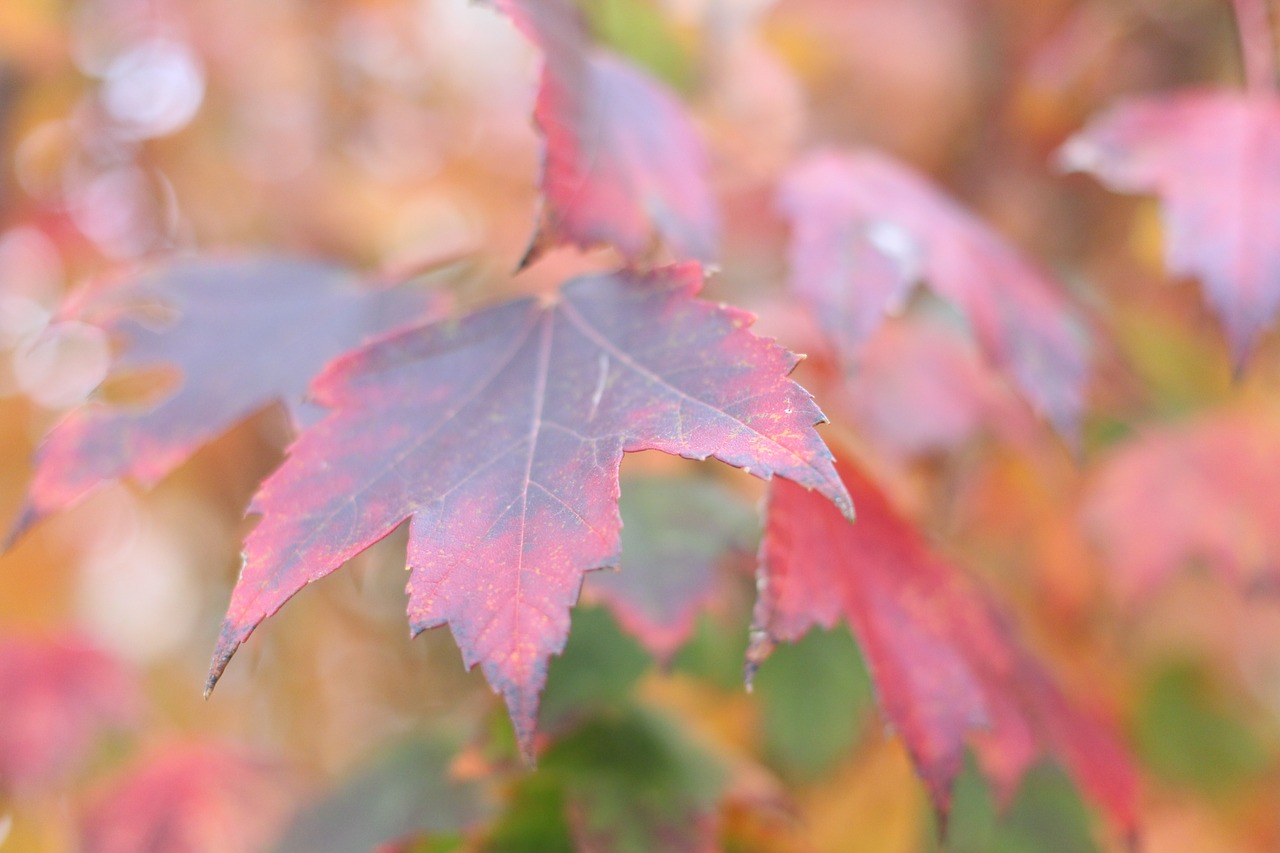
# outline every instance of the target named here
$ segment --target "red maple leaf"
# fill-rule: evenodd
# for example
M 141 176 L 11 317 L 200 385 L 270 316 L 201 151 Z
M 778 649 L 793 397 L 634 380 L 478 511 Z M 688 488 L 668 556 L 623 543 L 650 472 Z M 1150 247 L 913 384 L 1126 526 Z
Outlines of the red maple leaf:
M 1277 418 L 1234 412 L 1150 431 L 1121 446 L 1102 463 L 1084 506 L 1084 520 L 1110 557 L 1118 586 L 1129 602 L 1141 602 L 1176 571 L 1199 561 L 1228 581 L 1246 588 L 1275 588 L 1280 582 L 1280 506 L 1272 497 L 1280 491 L 1280 446 L 1276 443 Z
M 864 150 L 844 153 L 824 152 L 807 157 L 786 176 L 778 204 L 792 223 L 791 288 L 810 305 L 846 360 L 855 361 L 865 339 L 879 326 L 885 314 L 899 309 L 918 278 L 965 313 L 987 357 L 1011 375 L 1030 401 L 1065 435 L 1075 435 L 1087 372 L 1087 349 L 1077 320 L 1048 276 L 1019 254 L 993 230 L 909 168 L 880 153 Z
M 529 754 L 547 659 L 562 650 L 584 571 L 618 563 L 618 468 L 623 452 L 654 449 L 698 460 L 711 456 L 767 479 L 777 473 L 824 494 L 850 515 L 852 508 L 814 425 L 825 420 L 807 392 L 786 377 L 798 359 L 746 329 L 754 319 L 747 313 L 695 299 L 703 273 L 690 263 L 644 275 L 623 272 L 576 278 L 553 300 L 519 299 L 449 322 L 407 331 L 337 360 L 313 383 L 312 394 L 332 411 L 296 441 L 286 462 L 264 483 L 251 508 L 264 516 L 245 544 L 245 562 L 214 654 L 210 689 L 241 641 L 306 583 L 318 580 L 410 518 L 408 609 L 414 633 L 448 622 L 469 667 L 477 664 L 506 700 L 522 747 Z
M 1273 323 L 1280 304 L 1280 218 L 1275 212 L 1280 199 L 1280 98 L 1269 92 L 1191 91 L 1119 104 L 1094 120 L 1064 146 L 1059 157 L 1066 168 L 1092 172 L 1115 191 L 1156 194 L 1162 202 L 1166 264 L 1175 274 L 1199 277 L 1204 283 L 1207 300 L 1224 324 L 1236 368 L 1242 367 L 1259 334 Z
M 153 751 L 96 795 L 82 823 L 82 849 L 87 853 L 199 853 L 203 851 L 251 851 L 268 849 L 290 812 L 294 795 L 291 777 L 279 765 L 238 748 L 215 743 L 173 743 Z
M 529 264 L 550 247 L 565 241 L 583 248 L 611 244 L 629 261 L 639 260 L 651 250 L 656 232 L 678 258 L 711 261 L 718 239 L 718 215 L 708 182 L 704 151 L 695 130 L 678 101 L 660 82 L 625 60 L 592 46 L 584 19 L 571 0 L 498 0 L 498 4 L 544 53 L 545 62 L 533 117 L 547 140 L 541 182 L 545 205 L 538 230 L 521 265 Z
M 73 504 L 107 481 L 129 477 L 149 487 L 163 479 L 203 444 L 267 405 L 282 400 L 298 423 L 307 420 L 303 399 L 308 382 L 329 359 L 387 330 L 425 317 L 437 301 L 419 290 L 362 288 L 352 273 L 320 262 L 269 257 L 219 260 L 184 260 L 161 266 L 91 298 L 88 310 L 101 315 L 100 323 L 126 347 L 113 368 L 117 375 L 159 367 L 177 368 L 182 375 L 175 389 L 160 401 L 144 407 L 91 402 L 71 411 L 46 437 L 40 449 L 26 508 L 15 535 L 43 516 Z M 148 324 L 139 310 L 158 304 L 175 314 L 171 324 Z
M 1016 444 L 1035 432 L 1034 418 L 984 362 L 964 330 L 942 319 L 920 314 L 884 325 L 862 350 L 856 372 L 834 390 L 830 403 L 848 417 L 879 452 L 901 457 L 950 451 L 986 428 Z
M 42 640 L 11 637 L 0 640 L 0 764 L 0 789 L 21 789 L 51 783 L 70 768 L 73 763 L 84 758 L 95 736 L 104 729 L 129 722 L 137 711 L 137 687 L 120 664 L 92 646 L 78 640 Z
M 1019 644 L 995 607 L 959 572 L 933 555 L 913 527 L 896 513 L 874 483 L 851 463 L 836 466 L 858 508 L 858 521 L 853 524 L 804 491 L 780 480 L 771 487 L 749 667 L 757 666 L 776 641 L 797 641 L 813 626 L 831 627 L 841 618 L 849 624 L 865 653 L 886 718 L 898 730 L 936 803 L 944 814 L 949 806 L 952 783 L 962 766 L 966 742 L 972 743 L 999 796 L 1007 802 L 1024 772 L 1044 749 L 1054 751 L 1085 790 L 1131 834 L 1136 822 L 1136 772 L 1123 750 L 1104 728 L 1070 704 L 1039 663 Z

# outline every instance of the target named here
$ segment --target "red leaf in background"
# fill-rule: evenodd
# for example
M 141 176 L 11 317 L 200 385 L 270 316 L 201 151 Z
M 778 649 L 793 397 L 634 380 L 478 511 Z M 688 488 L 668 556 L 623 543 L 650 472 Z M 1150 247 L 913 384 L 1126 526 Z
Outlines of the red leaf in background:
M 918 277 L 965 314 L 988 358 L 1010 374 L 1023 393 L 1064 435 L 1073 436 L 1079 419 L 1087 370 L 1087 350 L 1075 316 L 1048 276 L 1016 252 L 998 234 L 913 171 L 883 154 L 865 150 L 845 153 L 822 152 L 801 161 L 785 178 L 778 203 L 792 224 L 791 287 L 810 305 L 846 360 L 855 360 L 865 340 L 887 313 L 899 309 Z
M 962 766 L 968 732 L 980 762 L 1002 800 L 1008 801 L 1023 773 L 1043 750 L 1054 751 L 1085 791 L 1130 834 L 1136 829 L 1137 770 L 1108 732 L 1068 702 L 1039 662 L 1018 643 L 998 611 L 962 574 L 933 555 L 913 527 L 896 513 L 874 483 L 851 463 L 837 465 L 859 511 L 853 525 L 821 501 L 781 480 L 771 486 L 750 665 L 757 666 L 776 641 L 797 641 L 813 626 L 831 627 L 841 618 L 848 622 L 864 652 L 887 720 L 899 731 L 936 803 L 944 813 L 949 807 L 952 783 Z
M 538 230 L 521 265 L 529 264 L 550 247 L 566 241 L 583 249 L 609 243 L 630 262 L 641 260 L 651 249 L 657 234 L 678 258 L 712 261 L 718 240 L 718 215 L 709 185 L 703 147 L 680 102 L 659 82 L 626 61 L 591 46 L 585 23 L 571 0 L 497 0 L 525 35 L 544 51 L 545 62 L 534 116 L 547 141 L 541 181 L 545 204 Z
M 831 402 L 851 419 L 877 450 L 902 457 L 950 451 L 987 427 L 1015 444 L 1034 434 L 1034 419 L 984 362 L 964 330 L 957 325 L 921 314 L 886 324 L 870 339 L 862 352 L 857 370 L 837 391 Z
M 618 468 L 623 451 L 655 449 L 699 460 L 711 456 L 767 479 L 777 473 L 823 493 L 851 515 L 852 509 L 814 425 L 825 420 L 807 392 L 786 377 L 798 359 L 748 331 L 751 315 L 692 298 L 701 286 L 702 271 L 691 263 L 642 275 L 626 273 L 586 276 L 568 283 L 554 301 L 516 300 L 446 323 L 406 331 L 335 361 L 311 386 L 317 401 L 333 411 L 301 435 L 282 467 L 266 480 L 251 509 L 264 517 L 247 541 L 245 562 L 215 651 L 210 689 L 240 643 L 291 596 L 412 518 L 408 553 L 410 617 L 414 632 L 449 623 L 469 667 L 480 663 L 489 681 L 506 699 L 522 749 L 529 753 L 548 657 L 561 651 L 569 630 L 569 608 L 578 597 L 583 572 L 618 563 Z
M 755 512 L 733 492 L 710 480 L 692 477 L 637 476 L 624 478 L 620 507 L 622 522 L 622 557 L 619 571 L 590 573 L 583 588 L 590 597 L 602 600 L 613 611 L 621 627 L 635 638 L 659 661 L 668 661 L 692 634 L 698 614 L 716 593 L 717 565 L 735 548 L 741 555 L 749 553 L 758 522 Z
M 331 358 L 385 331 L 425 317 L 437 301 L 427 293 L 411 289 L 374 289 L 360 286 L 353 273 L 319 262 L 279 258 L 247 258 L 231 260 L 185 260 L 161 266 L 94 298 L 88 309 L 106 309 L 105 329 L 124 340 L 127 347 L 115 365 L 116 374 L 167 366 L 181 370 L 180 385 L 156 404 L 140 407 L 91 402 L 72 411 L 50 431 L 39 451 L 27 509 L 15 534 L 45 515 L 71 505 L 107 481 L 128 476 L 149 487 L 168 475 L 201 445 L 274 401 L 284 401 L 297 421 L 305 420 L 302 401 L 308 382 Z M 138 309 L 158 303 L 176 314 L 171 324 L 159 326 L 145 322 Z
M 1084 509 L 1084 521 L 1110 557 L 1117 583 L 1128 601 L 1139 602 L 1172 574 L 1199 561 L 1234 584 L 1256 588 L 1280 585 L 1280 506 L 1275 499 L 1280 490 L 1280 430 L 1275 419 L 1236 412 L 1149 432 L 1122 445 L 1104 463 L 1090 490 Z
M 1201 278 L 1207 300 L 1225 327 L 1236 368 L 1242 367 L 1259 334 L 1273 323 L 1280 301 L 1280 188 L 1280 99 L 1271 94 L 1189 91 L 1166 97 L 1140 99 L 1120 104 L 1093 121 L 1064 146 L 1059 157 L 1065 168 L 1091 172 L 1115 191 L 1156 194 L 1160 198 L 1165 230 L 1165 257 L 1173 273 Z
M 85 755 L 96 737 L 106 728 L 123 725 L 133 719 L 137 703 L 136 684 L 116 661 L 85 643 L 74 640 L 53 641 L 9 637 L 0 640 L 0 744 L 0 789 L 9 790 L 38 787 L 55 781 Z
M 202 743 L 172 744 L 139 763 L 98 796 L 82 822 L 83 853 L 253 853 L 268 849 L 279 833 L 292 808 L 292 778 L 276 764 L 231 747 Z

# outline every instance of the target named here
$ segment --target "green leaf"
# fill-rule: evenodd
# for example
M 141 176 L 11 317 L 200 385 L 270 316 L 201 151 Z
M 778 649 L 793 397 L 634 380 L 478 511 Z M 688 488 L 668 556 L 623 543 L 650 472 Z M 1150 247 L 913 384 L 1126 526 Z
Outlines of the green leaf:
M 550 662 L 547 686 L 542 698 L 540 724 L 549 730 L 573 718 L 581 717 L 601 708 L 618 706 L 628 695 L 634 683 L 650 666 L 650 658 L 633 639 L 621 632 L 611 615 L 601 608 L 579 607 L 573 611 L 571 632 L 564 653 Z
M 1047 763 L 1034 767 L 1026 774 L 1008 811 L 1002 815 L 998 811 L 990 788 L 970 756 L 963 773 L 957 779 L 952 809 L 944 843 L 938 843 L 937 833 L 931 833 L 929 850 L 950 853 L 1025 853 L 1029 851 L 1052 851 L 1056 853 L 1097 853 L 1099 849 L 1090 829 L 1089 814 L 1078 792 L 1064 772 L 1055 765 Z
M 481 848 L 488 853 L 576 853 L 565 817 L 564 789 L 555 775 L 538 772 L 524 779 L 515 790 L 509 807 Z
M 725 781 L 725 773 L 712 758 L 687 739 L 674 725 L 655 713 L 635 709 L 594 718 L 548 750 L 542 761 L 543 770 L 564 780 L 571 823 L 583 849 L 642 853 L 657 851 L 704 850 L 714 829 L 713 813 Z
M 870 678 L 860 654 L 846 628 L 829 631 L 814 629 L 796 644 L 781 644 L 760 667 L 755 677 L 753 689 L 761 704 L 764 747 L 769 759 L 783 772 L 798 779 L 812 779 L 824 772 L 848 753 L 874 704 L 874 698 Z
M 1222 794 L 1263 772 L 1269 763 L 1268 752 L 1253 733 L 1226 710 L 1225 703 L 1215 694 L 1212 684 L 1191 663 L 1175 663 L 1163 669 L 1146 688 L 1137 717 L 1136 743 L 1147 767 L 1169 780 L 1194 787 L 1211 794 Z
M 453 834 L 484 819 L 493 809 L 479 785 L 451 781 L 448 770 L 453 748 L 437 739 L 413 737 L 397 743 L 367 769 L 301 811 L 277 848 L 280 853 L 347 853 L 419 834 Z
M 600 41 L 640 65 L 678 91 L 689 93 L 694 87 L 696 74 L 692 54 L 657 5 L 649 0 L 579 0 L 578 4 L 586 15 L 593 35 Z

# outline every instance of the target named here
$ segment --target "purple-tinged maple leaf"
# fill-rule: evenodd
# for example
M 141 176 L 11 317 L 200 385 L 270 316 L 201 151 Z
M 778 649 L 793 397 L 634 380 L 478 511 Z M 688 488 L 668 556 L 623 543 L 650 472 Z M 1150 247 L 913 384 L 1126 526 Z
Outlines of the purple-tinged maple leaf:
M 409 616 L 414 633 L 448 623 L 469 667 L 479 663 L 492 686 L 506 699 L 520 744 L 531 755 L 538 702 L 549 657 L 562 651 L 584 572 L 619 562 L 618 471 L 623 452 L 654 449 L 694 459 L 715 458 L 766 479 L 776 474 L 818 491 L 850 516 L 853 510 L 814 425 L 825 420 L 807 392 L 787 378 L 798 358 L 748 330 L 751 314 L 695 299 L 703 273 L 692 263 L 644 275 L 624 272 L 575 278 L 551 300 L 522 299 L 384 339 L 333 362 L 311 387 L 315 400 L 332 411 L 302 433 L 284 464 L 265 481 L 251 508 L 263 517 L 245 545 L 245 560 L 214 655 L 209 688 L 253 629 L 307 583 L 323 577 L 409 519 Z
M 303 398 L 310 379 L 332 358 L 391 329 L 438 314 L 439 300 L 419 289 L 362 287 L 353 273 L 324 263 L 278 256 L 217 260 L 185 259 L 162 265 L 95 295 L 87 307 L 125 348 L 112 369 L 115 376 L 157 368 L 173 368 L 181 374 L 175 387 L 162 399 L 140 406 L 91 401 L 71 411 L 50 431 L 38 451 L 36 470 L 17 534 L 43 516 L 73 504 L 106 482 L 128 477 L 150 488 L 170 473 L 202 445 L 267 405 L 283 401 L 297 424 L 309 418 Z M 147 321 L 147 309 L 160 306 L 173 315 L 171 322 Z
M 1192 90 L 1168 96 L 1132 100 L 1110 108 L 1064 145 L 1059 158 L 1066 169 L 1089 171 L 1114 190 L 1130 193 L 1152 193 L 1159 196 L 1165 232 L 1165 255 L 1168 268 L 1175 274 L 1198 277 L 1204 284 L 1206 299 L 1223 323 L 1237 370 L 1242 367 L 1259 335 L 1273 324 L 1280 302 L 1280 97 L 1267 93 Z
M 836 465 L 860 513 L 852 524 L 822 501 L 780 479 L 770 487 L 752 646 L 748 653 L 749 673 L 779 641 L 797 641 L 813 626 L 829 627 L 846 620 L 865 654 L 885 718 L 898 731 L 936 804 L 945 813 L 950 805 L 952 783 L 962 767 L 966 743 L 972 744 L 999 797 L 1007 803 L 1025 771 L 1043 751 L 1055 754 L 1087 793 L 1130 835 L 1136 830 L 1137 772 L 1129 757 L 1107 729 L 1069 702 L 1039 661 L 1018 643 L 999 611 L 964 575 L 932 553 L 916 530 L 896 512 L 874 482 L 850 461 Z
M 1079 322 L 1051 280 L 985 224 L 908 167 L 880 153 L 862 150 L 850 152 L 822 152 L 806 158 L 787 175 L 780 192 L 779 205 L 794 227 L 791 248 L 791 287 L 812 309 L 846 361 L 855 361 L 863 343 L 887 314 L 901 307 L 918 279 L 963 312 L 988 359 L 1009 373 L 1026 398 L 1065 435 L 1074 436 L 1081 411 L 1087 371 L 1087 350 Z
M 718 237 L 718 213 L 709 185 L 704 150 L 692 123 L 676 98 L 657 80 L 623 59 L 592 46 L 584 19 L 571 0 L 496 0 L 521 31 L 544 52 L 545 60 L 534 116 L 546 143 L 541 185 L 545 199 L 539 227 L 521 265 L 527 265 L 552 246 L 566 242 L 584 248 L 612 244 L 629 262 L 644 259 L 659 235 L 678 258 L 705 261 L 714 259 Z

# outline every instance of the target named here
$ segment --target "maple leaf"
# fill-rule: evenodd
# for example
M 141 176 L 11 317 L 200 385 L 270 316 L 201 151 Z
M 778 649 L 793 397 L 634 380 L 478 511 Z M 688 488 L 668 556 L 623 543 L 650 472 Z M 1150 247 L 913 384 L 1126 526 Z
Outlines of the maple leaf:
M 181 260 L 162 265 L 92 298 L 88 308 L 102 313 L 105 330 L 123 340 L 125 348 L 114 367 L 117 375 L 160 367 L 178 368 L 180 383 L 162 400 L 143 406 L 90 402 L 72 411 L 49 432 L 40 448 L 26 508 L 14 532 L 15 536 L 45 515 L 75 503 L 106 482 L 127 476 L 150 488 L 170 473 L 200 446 L 272 402 L 284 401 L 297 423 L 309 418 L 302 399 L 309 381 L 329 359 L 387 330 L 427 316 L 438 301 L 420 290 L 362 288 L 352 273 L 324 263 L 275 256 L 217 260 Z M 147 324 L 141 310 L 157 302 L 176 315 L 168 325 Z
M 0 640 L 0 740 L 0 789 L 12 790 L 39 786 L 55 780 L 86 753 L 97 734 L 110 727 L 131 722 L 137 710 L 137 686 L 116 660 L 78 639 L 33 639 L 10 637 Z
M 410 518 L 408 609 L 414 633 L 448 622 L 469 666 L 480 664 L 490 683 L 506 700 L 521 747 L 529 754 L 547 659 L 562 650 L 584 571 L 619 562 L 618 470 L 622 452 L 654 449 L 694 459 L 713 457 L 767 479 L 777 474 L 819 491 L 850 515 L 853 507 L 813 426 L 825 419 L 808 394 L 787 377 L 799 359 L 747 330 L 753 316 L 695 299 L 703 274 L 695 263 L 646 274 L 624 272 L 575 278 L 553 300 L 519 299 L 452 321 L 403 332 L 333 362 L 311 387 L 316 401 L 332 409 L 324 420 L 303 432 L 282 466 L 265 481 L 250 510 L 264 516 L 245 544 L 245 562 L 218 642 L 209 680 L 210 690 L 233 653 L 258 624 L 307 583 L 318 580 Z
M 669 661 L 693 631 L 697 614 L 714 596 L 717 564 L 731 548 L 747 553 L 758 523 L 753 512 L 731 491 L 708 480 L 690 477 L 639 476 L 625 478 L 620 507 L 622 522 L 622 558 L 619 571 L 592 573 L 585 584 L 586 594 L 605 603 L 618 619 L 619 625 L 661 661 Z
M 1269 588 L 1280 582 L 1280 508 L 1272 498 L 1280 489 L 1280 447 L 1276 444 L 1277 420 L 1246 411 L 1222 413 L 1185 424 L 1153 430 L 1121 446 L 1103 462 L 1087 496 L 1082 518 L 1111 559 L 1120 590 L 1130 602 L 1140 602 L 1179 569 L 1200 561 L 1227 581 L 1244 587 Z
M 918 278 L 965 313 L 988 359 L 1008 372 L 1025 395 L 1065 436 L 1075 435 L 1087 372 L 1087 353 L 1080 325 L 1049 278 L 991 229 L 913 171 L 885 155 L 867 150 L 819 153 L 806 157 L 784 178 L 778 204 L 794 227 L 790 253 L 792 289 L 809 304 L 847 362 L 855 362 L 865 340 L 880 324 L 886 312 L 899 311 Z
M 582 248 L 611 244 L 629 261 L 640 261 L 650 250 L 656 232 L 679 258 L 711 261 L 718 241 L 718 215 L 708 182 L 705 155 L 696 132 L 678 101 L 661 83 L 627 61 L 592 46 L 584 19 L 571 0 L 496 0 L 520 30 L 545 53 L 545 62 L 533 116 L 547 141 L 541 183 L 545 204 L 538 230 L 520 266 L 527 266 L 550 247 L 565 241 Z
M 548 751 L 539 771 L 563 782 L 567 822 L 577 850 L 592 853 L 659 850 L 674 853 L 704 853 L 717 849 L 717 806 L 723 794 L 726 773 L 715 757 L 661 716 L 650 712 L 625 710 L 617 714 L 586 721 L 568 736 L 558 740 Z
M 961 327 L 921 313 L 884 326 L 862 349 L 857 371 L 836 390 L 831 403 L 841 409 L 878 450 L 901 457 L 949 451 L 986 428 L 1015 443 L 1034 433 L 1033 417 L 983 361 L 972 342 Z
M 1055 751 L 1083 788 L 1131 834 L 1136 824 L 1136 770 L 1107 730 L 1069 703 L 1044 669 L 1015 639 L 999 612 L 964 576 L 932 554 L 914 528 L 897 514 L 873 482 L 850 462 L 836 465 L 859 510 L 856 525 L 783 480 L 771 486 L 748 672 L 758 665 L 777 641 L 796 641 L 814 626 L 829 628 L 844 618 L 862 647 L 886 717 L 899 732 L 935 802 L 944 814 L 949 807 L 952 783 L 962 767 L 966 740 L 972 743 L 999 796 L 1007 803 L 1023 774 L 1042 750 Z
M 406 843 L 399 847 L 392 843 L 425 835 L 458 833 L 475 825 L 494 811 L 487 787 L 472 781 L 456 779 L 450 769 L 456 751 L 447 743 L 417 735 L 392 743 L 377 760 L 332 791 L 307 804 L 272 849 L 279 853 L 348 853 L 359 850 L 420 850 L 420 845 Z
M 1224 91 L 1194 90 L 1163 97 L 1130 100 L 1110 109 L 1069 140 L 1059 152 L 1064 168 L 1091 172 L 1115 191 L 1156 194 L 1161 201 L 1167 267 L 1176 274 L 1197 277 L 1204 283 L 1206 299 L 1224 324 L 1236 369 L 1241 369 L 1260 333 L 1273 324 L 1280 301 L 1280 221 L 1274 212 L 1280 196 L 1280 97 L 1267 93 L 1240 94 Z
M 290 811 L 293 797 L 291 777 L 279 765 L 235 747 L 214 743 L 171 743 L 146 756 L 95 796 L 81 826 L 84 853 L 182 853 L 207 850 L 234 851 L 264 850 L 276 837 Z

